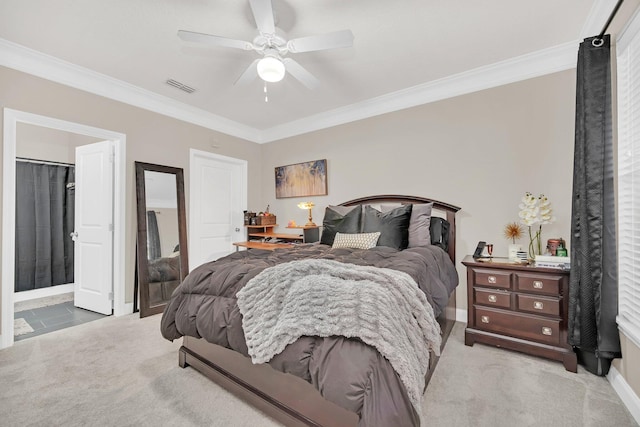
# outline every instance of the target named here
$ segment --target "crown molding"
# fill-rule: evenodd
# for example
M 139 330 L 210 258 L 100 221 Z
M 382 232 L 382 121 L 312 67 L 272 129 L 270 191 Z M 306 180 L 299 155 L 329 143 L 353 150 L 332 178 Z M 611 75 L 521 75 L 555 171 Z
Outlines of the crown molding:
M 419 85 L 325 112 L 317 114 L 262 130 L 245 125 L 127 83 L 0 38 L 0 65 L 11 68 L 49 80 L 115 100 L 256 143 L 266 143 L 408 108 L 565 70 L 576 67 L 578 41 L 573 41 Z
M 581 39 L 583 39 L 598 35 L 602 29 L 614 7 L 618 0 L 596 0 L 592 6 L 583 26 L 580 35 Z
M 257 142 L 261 139 L 259 130 L 253 128 L 189 105 L 141 88 L 97 72 L 0 38 L 0 65 L 85 91 L 197 125 L 250 141 Z
M 273 127 L 263 131 L 262 142 L 270 142 L 355 121 L 371 117 L 470 93 L 565 70 L 575 68 L 577 60 L 578 40 L 563 44 L 464 72 L 343 107 Z

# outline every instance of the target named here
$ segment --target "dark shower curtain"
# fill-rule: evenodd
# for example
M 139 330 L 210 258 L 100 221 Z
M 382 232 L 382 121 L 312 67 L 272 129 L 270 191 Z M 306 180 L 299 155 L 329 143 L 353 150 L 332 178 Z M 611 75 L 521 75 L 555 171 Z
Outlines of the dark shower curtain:
M 616 320 L 618 293 L 615 223 L 614 176 L 611 103 L 610 39 L 608 35 L 600 39 L 596 37 L 585 39 L 580 45 L 578 57 L 573 192 L 571 231 L 571 263 L 568 330 L 570 344 L 574 346 L 580 362 L 591 372 L 597 375 L 606 375 L 613 358 L 622 357 Z
M 16 166 L 16 237 L 15 260 L 15 291 L 18 292 L 74 282 L 74 247 L 70 235 L 74 228 L 74 188 L 67 188 L 67 184 L 74 183 L 74 167 L 17 161 Z
M 148 253 L 147 256 L 149 260 L 157 259 L 161 257 L 161 246 L 158 226 L 157 219 L 155 211 L 147 211 L 147 249 Z

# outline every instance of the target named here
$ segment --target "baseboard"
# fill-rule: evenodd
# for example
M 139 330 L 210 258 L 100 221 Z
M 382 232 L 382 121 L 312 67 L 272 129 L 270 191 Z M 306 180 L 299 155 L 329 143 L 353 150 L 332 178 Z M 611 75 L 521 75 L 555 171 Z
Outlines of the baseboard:
M 114 313 L 116 316 L 132 314 L 133 312 L 133 304 L 132 302 L 130 303 L 125 303 L 123 307 L 123 312 L 120 314 L 116 314 Z
M 70 283 L 50 287 L 42 288 L 19 292 L 14 293 L 13 301 L 14 303 L 53 296 L 68 293 L 74 293 L 74 283 Z
M 637 423 L 640 424 L 640 399 L 638 396 L 615 367 L 611 366 L 609 372 L 606 377 L 629 411 Z
M 459 322 L 466 323 L 468 319 L 467 318 L 467 310 L 465 309 L 456 309 L 456 321 Z
M 8 341 L 5 336 L 1 335 L 0 336 L 0 350 L 1 350 L 10 346 L 10 345 L 8 342 Z

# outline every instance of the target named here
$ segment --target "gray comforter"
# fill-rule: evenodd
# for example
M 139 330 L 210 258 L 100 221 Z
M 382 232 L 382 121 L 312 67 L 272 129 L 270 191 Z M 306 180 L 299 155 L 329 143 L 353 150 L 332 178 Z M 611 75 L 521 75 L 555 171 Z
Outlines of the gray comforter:
M 441 313 L 458 281 L 455 267 L 443 250 L 434 246 L 397 251 L 383 246 L 368 250 L 333 249 L 325 245 L 314 244 L 273 251 L 250 250 L 236 253 L 196 268 L 175 291 L 162 317 L 161 328 L 164 338 L 173 340 L 186 335 L 204 339 L 249 356 L 242 327 L 242 318 L 236 302 L 236 294 L 250 280 L 266 268 L 285 262 L 309 258 L 331 259 L 345 263 L 383 267 L 402 271 L 410 275 L 424 292 L 436 315 Z M 419 425 L 419 418 L 413 407 L 402 382 L 387 360 L 374 349 L 356 338 L 334 337 L 325 338 L 305 336 L 290 345 L 268 362 L 273 368 L 301 377 L 315 386 L 325 398 L 359 415 L 362 426 L 404 426 Z

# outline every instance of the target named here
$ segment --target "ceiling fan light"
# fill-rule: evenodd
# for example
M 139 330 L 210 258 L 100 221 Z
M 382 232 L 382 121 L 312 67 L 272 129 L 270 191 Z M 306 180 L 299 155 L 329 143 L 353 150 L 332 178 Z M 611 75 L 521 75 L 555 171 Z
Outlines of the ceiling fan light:
M 267 82 L 276 82 L 280 81 L 284 78 L 285 72 L 285 67 L 281 60 L 273 57 L 268 56 L 261 59 L 257 64 L 257 72 L 261 79 Z

